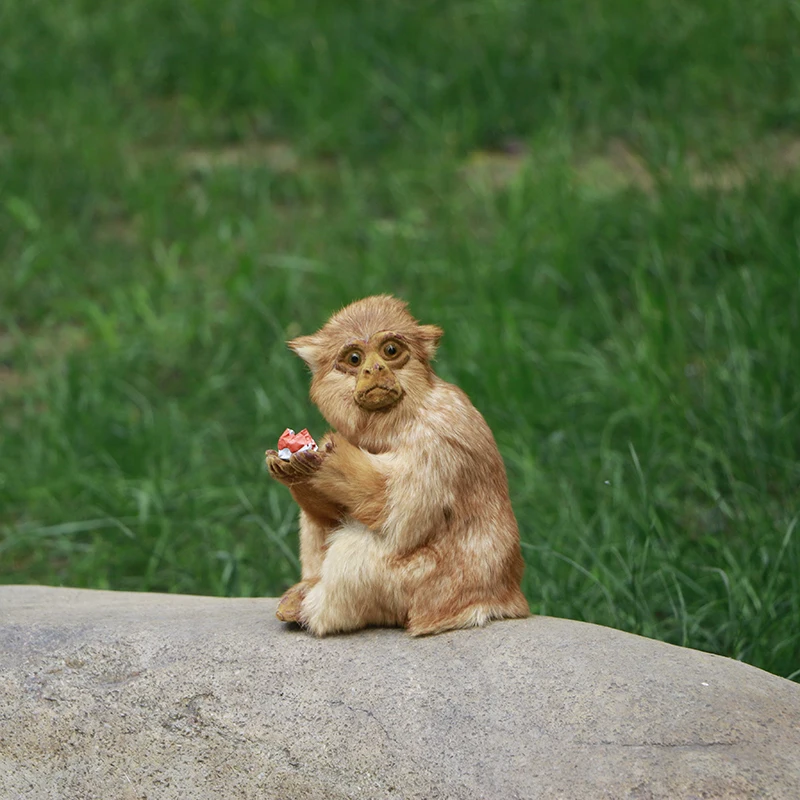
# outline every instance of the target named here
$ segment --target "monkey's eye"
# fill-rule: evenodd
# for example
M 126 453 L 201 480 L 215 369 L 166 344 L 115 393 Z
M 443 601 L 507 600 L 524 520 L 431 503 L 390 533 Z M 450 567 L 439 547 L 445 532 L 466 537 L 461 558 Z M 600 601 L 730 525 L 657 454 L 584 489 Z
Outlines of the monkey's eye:
M 383 347 L 383 353 L 385 357 L 389 358 L 393 358 L 398 354 L 399 350 L 398 346 L 392 342 L 387 342 Z
M 351 351 L 346 357 L 346 362 L 353 366 L 358 366 L 361 362 L 361 356 L 357 351 Z

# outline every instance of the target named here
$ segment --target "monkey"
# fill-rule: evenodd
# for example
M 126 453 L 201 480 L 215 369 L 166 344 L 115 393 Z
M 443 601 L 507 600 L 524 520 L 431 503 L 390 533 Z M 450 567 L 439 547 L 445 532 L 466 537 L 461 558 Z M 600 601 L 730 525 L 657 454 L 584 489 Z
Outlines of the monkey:
M 420 324 L 410 313 L 405 302 L 388 294 L 358 300 L 335 313 L 319 331 L 286 343 L 311 369 L 310 397 L 333 430 L 322 439 L 318 450 L 292 454 L 288 462 L 269 449 L 265 457 L 270 475 L 289 489 L 300 510 L 301 580 L 282 595 L 275 613 L 279 620 L 296 623 L 318 637 L 372 626 L 403 627 L 413 637 L 484 625 L 492 620 L 529 617 L 529 606 L 521 590 L 523 563 L 518 526 L 510 501 L 505 466 L 487 422 L 462 390 L 438 377 L 430 366 L 444 331 L 435 325 Z

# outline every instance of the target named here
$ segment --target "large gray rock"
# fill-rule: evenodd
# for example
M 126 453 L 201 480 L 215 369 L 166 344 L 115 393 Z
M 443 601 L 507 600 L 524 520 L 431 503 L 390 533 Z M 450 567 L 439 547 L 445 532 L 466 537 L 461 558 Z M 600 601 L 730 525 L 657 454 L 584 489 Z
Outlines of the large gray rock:
M 541 617 L 415 640 L 395 630 L 376 630 L 318 640 L 274 620 L 275 601 L 100 592 L 36 587 L 0 587 L 0 798 L 116 799 L 271 798 L 632 798 L 800 798 L 800 686 L 738 662 L 588 624 Z

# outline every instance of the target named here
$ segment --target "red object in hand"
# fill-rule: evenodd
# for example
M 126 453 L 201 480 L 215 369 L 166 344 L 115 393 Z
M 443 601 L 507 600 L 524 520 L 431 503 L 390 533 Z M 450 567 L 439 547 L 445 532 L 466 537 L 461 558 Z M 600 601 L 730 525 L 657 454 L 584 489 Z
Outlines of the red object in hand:
M 278 450 L 288 449 L 291 453 L 295 453 L 307 446 L 312 446 L 315 450 L 316 444 L 313 438 L 306 428 L 297 433 L 287 428 L 280 437 L 278 441 Z

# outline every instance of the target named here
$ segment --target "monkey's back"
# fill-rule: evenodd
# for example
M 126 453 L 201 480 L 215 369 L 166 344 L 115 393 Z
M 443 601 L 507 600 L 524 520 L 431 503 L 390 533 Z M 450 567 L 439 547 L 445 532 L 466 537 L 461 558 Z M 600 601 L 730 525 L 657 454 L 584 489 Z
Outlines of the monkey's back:
M 392 453 L 389 483 L 390 512 L 384 535 L 395 556 L 406 560 L 414 596 L 410 602 L 409 627 L 426 633 L 445 619 L 462 621 L 449 627 L 478 624 L 491 618 L 528 616 L 528 607 L 520 589 L 523 567 L 518 528 L 510 501 L 505 468 L 493 436 L 482 415 L 459 388 L 436 378 L 433 389 L 400 446 Z

